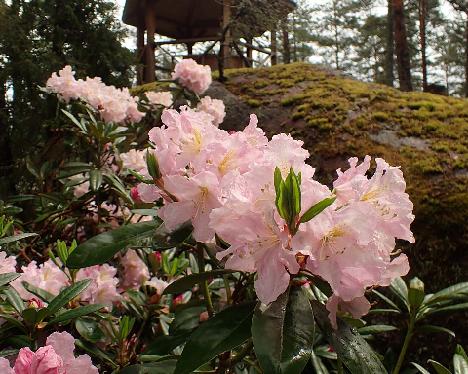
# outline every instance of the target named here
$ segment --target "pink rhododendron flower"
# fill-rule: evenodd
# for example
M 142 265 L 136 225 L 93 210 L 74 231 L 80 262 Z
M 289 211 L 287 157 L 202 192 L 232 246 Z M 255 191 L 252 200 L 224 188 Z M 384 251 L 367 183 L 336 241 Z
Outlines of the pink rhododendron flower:
M 46 346 L 39 348 L 36 352 L 32 352 L 29 348 L 23 348 L 20 350 L 13 369 L 12 370 L 8 361 L 0 357 L 0 372 L 3 374 L 98 374 L 98 370 L 92 363 L 91 358 L 87 355 L 82 355 L 75 358 L 74 353 L 74 340 L 73 336 L 66 332 L 59 333 L 55 332 L 50 335 L 46 341 Z
M 124 289 L 133 288 L 138 288 L 151 278 L 150 277 L 149 271 L 146 265 L 141 258 L 140 258 L 135 250 L 128 250 L 123 258 L 122 258 L 121 262 L 123 269 L 123 277 L 122 286 Z
M 46 88 L 51 92 L 57 94 L 60 99 L 68 103 L 72 99 L 79 99 L 93 107 L 100 115 L 101 119 L 106 122 L 139 122 L 145 113 L 138 111 L 138 99 L 132 96 L 127 88 L 119 89 L 113 86 L 108 86 L 103 83 L 99 77 L 75 80 L 73 71 L 70 66 L 65 66 L 58 74 L 53 73 L 46 83 Z
M 131 149 L 129 152 L 120 154 L 120 156 L 124 168 L 129 169 L 135 170 L 137 172 L 141 173 L 142 170 L 146 175 L 146 157 L 145 159 L 146 152 L 139 150 Z
M 13 281 L 11 284 L 25 301 L 33 298 L 36 296 L 29 292 L 23 287 L 22 282 L 25 281 L 32 285 L 44 290 L 54 295 L 58 295 L 61 289 L 69 285 L 69 281 L 66 275 L 57 266 L 52 260 L 49 260 L 39 266 L 35 261 L 30 262 L 28 265 L 21 268 L 22 272 L 20 277 Z
M 73 336 L 66 332 L 59 333 L 54 331 L 47 339 L 46 344 L 54 349 L 56 353 L 60 356 L 63 361 L 64 371 L 65 374 L 98 374 L 98 370 L 92 363 L 90 356 L 86 355 L 82 355 L 75 357 L 74 353 L 75 345 Z
M 212 173 L 206 171 L 198 174 L 190 178 L 179 176 L 174 176 L 166 177 L 164 182 L 170 192 L 177 197 L 178 201 L 167 204 L 161 208 L 158 213 L 160 217 L 164 220 L 166 226 L 169 230 L 173 230 L 186 221 L 191 220 L 194 227 L 193 236 L 195 240 L 202 242 L 208 241 L 214 237 L 214 232 L 209 226 L 209 216 L 213 208 L 221 206 L 219 198 L 219 182 L 217 177 Z
M 209 114 L 212 118 L 212 124 L 217 127 L 222 123 L 226 114 L 225 110 L 225 106 L 222 100 L 213 99 L 209 96 L 204 96 L 200 101 L 197 106 L 197 110 Z
M 172 79 L 176 80 L 184 87 L 190 90 L 199 95 L 204 93 L 212 83 L 211 68 L 207 65 L 199 65 L 195 60 L 191 59 L 184 59 L 177 63 L 174 70 L 172 74 Z
M 169 284 L 169 282 L 167 282 L 156 277 L 154 277 L 149 280 L 145 282 L 145 285 L 149 286 L 155 289 L 158 295 L 162 295 L 162 294 L 165 289 Z
M 107 264 L 97 265 L 82 269 L 78 271 L 76 278 L 77 281 L 91 278 L 92 282 L 88 288 L 81 293 L 79 297 L 81 301 L 87 302 L 91 304 L 104 304 L 111 310 L 113 303 L 120 300 L 121 296 L 117 290 L 117 285 L 119 281 L 116 277 L 117 269 Z
M 15 374 L 15 373 L 11 367 L 10 364 L 10 362 L 6 359 L 2 357 L 0 357 L 0 373 L 5 374 Z
M 136 190 L 139 199 L 143 202 L 147 203 L 151 203 L 159 199 L 161 196 L 160 192 L 161 192 L 159 188 L 153 185 L 145 184 L 146 183 L 141 183 L 137 185 Z
M 153 106 L 162 106 L 167 108 L 171 106 L 173 103 L 173 97 L 171 93 L 169 92 L 146 92 L 145 94 L 147 98 L 149 103 Z
M 0 251 L 0 274 L 9 273 L 15 273 L 16 271 L 16 258 L 13 256 L 8 256 L 6 252 L 2 251 Z
M 334 294 L 327 305 L 332 323 L 336 326 L 336 314 L 339 310 L 358 316 L 366 314 L 369 306 L 364 294 L 368 288 L 377 285 L 387 286 L 394 279 L 407 273 L 409 269 L 408 261 L 405 255 L 395 255 L 395 239 L 413 240 L 410 225 L 413 219 L 411 203 L 405 191 L 405 183 L 400 169 L 389 165 L 381 159 L 376 159 L 377 169 L 372 177 L 366 175 L 370 165 L 370 157 L 366 157 L 362 164 L 358 165 L 357 159 L 350 159 L 350 168 L 344 172 L 338 170 L 338 178 L 333 184 L 336 201 L 310 221 L 300 224 L 292 233 L 277 211 L 273 171 L 278 167 L 284 179 L 292 169 L 301 173 L 301 216 L 312 206 L 332 195 L 332 190 L 313 179 L 315 169 L 304 162 L 310 155 L 301 142 L 286 134 L 277 134 L 269 141 L 258 127 L 256 116 L 251 116 L 249 125 L 242 131 L 229 133 L 218 128 L 203 115 L 188 108 L 179 110 L 165 110 L 162 115 L 163 126 L 150 131 L 149 136 L 162 176 L 152 185 L 139 185 L 138 191 L 143 201 L 154 201 L 162 197 L 164 205 L 157 211 L 169 231 L 190 220 L 194 228 L 193 236 L 196 241 L 205 242 L 212 240 L 215 233 L 231 246 L 218 254 L 217 258 L 227 260 L 224 267 L 247 272 L 256 272 L 255 287 L 259 299 L 266 304 L 273 302 L 287 289 L 291 278 L 303 267 L 330 284 Z

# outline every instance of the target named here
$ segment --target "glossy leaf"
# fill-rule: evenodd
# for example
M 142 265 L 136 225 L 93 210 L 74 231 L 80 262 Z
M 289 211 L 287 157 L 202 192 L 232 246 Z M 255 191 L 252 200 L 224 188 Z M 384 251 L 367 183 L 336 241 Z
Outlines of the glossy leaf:
M 225 274 L 231 274 L 237 271 L 226 269 L 218 269 L 216 270 L 210 271 L 202 273 L 196 273 L 188 275 L 178 279 L 170 284 L 164 290 L 163 294 L 176 294 L 184 292 L 194 287 L 195 285 L 200 283 L 205 280 L 219 277 Z
M 29 237 L 36 236 L 38 235 L 35 233 L 22 233 L 17 235 L 0 238 L 0 245 L 2 245 L 12 243 Z
M 101 185 L 103 180 L 103 176 L 101 171 L 97 169 L 91 169 L 89 173 L 89 185 L 92 191 L 97 191 Z
M 178 245 L 182 243 L 192 234 L 193 228 L 190 222 L 186 222 L 172 232 L 168 232 L 164 225 L 160 225 L 156 230 L 152 240 L 155 249 L 166 249 L 173 248 Z
M 336 330 L 332 327 L 327 314 L 329 314 L 324 305 L 316 301 L 312 301 L 312 307 L 317 323 L 334 350 L 341 359 L 344 364 L 352 374 L 375 374 L 388 373 L 377 355 L 363 338 L 359 334 L 356 330 L 350 328 L 345 322 L 338 318 L 337 319 L 338 326 Z
M 439 291 L 434 294 L 427 300 L 426 300 L 425 304 L 430 305 L 436 302 L 447 300 L 457 297 L 468 297 L 468 282 L 463 282 L 451 286 Z
M 151 342 L 147 348 L 144 353 L 146 354 L 159 355 L 164 355 L 168 354 L 177 347 L 185 343 L 188 338 L 191 334 L 193 330 L 184 330 L 186 331 L 181 331 L 174 335 L 165 335 L 159 336 L 151 340 Z
M 454 337 L 456 336 L 454 332 L 451 330 L 447 328 L 439 326 L 431 325 L 421 325 L 423 326 L 418 326 L 417 329 L 418 331 L 432 333 L 437 333 L 441 332 L 446 333 Z
M 369 325 L 371 326 L 366 326 L 358 329 L 359 333 L 362 335 L 370 334 L 374 334 L 392 331 L 394 331 L 398 329 L 394 326 L 388 325 Z
M 166 360 L 158 362 L 149 364 L 137 365 L 133 365 L 125 368 L 119 371 L 118 374 L 170 374 L 174 373 L 177 361 L 175 360 Z
M 390 286 L 390 288 L 394 293 L 401 301 L 406 307 L 408 311 L 410 308 L 408 297 L 408 288 L 405 282 L 401 277 L 396 277 L 392 282 Z
M 442 364 L 434 360 L 430 360 L 432 359 L 428 360 L 428 364 L 429 362 L 437 373 L 438 374 L 452 374 L 450 370 L 448 369 Z
M 79 245 L 70 255 L 67 261 L 67 266 L 71 268 L 82 268 L 104 263 L 112 258 L 116 253 L 125 248 L 132 243 L 152 236 L 155 230 L 161 223 L 157 221 L 148 221 L 124 226 L 98 235 Z
M 311 352 L 314 336 L 314 316 L 307 296 L 300 287 L 291 287 L 262 312 L 257 307 L 252 323 L 252 334 L 255 352 L 261 366 L 265 373 L 301 373 L 311 356 Z
M 25 281 L 20 282 L 26 290 L 39 298 L 43 301 L 49 303 L 55 296 L 47 291 L 33 285 Z
M 93 343 L 103 340 L 105 336 L 103 332 L 100 328 L 98 322 L 94 319 L 87 317 L 83 318 L 78 318 L 75 322 L 75 327 L 79 334 L 86 340 Z
M 431 374 L 430 372 L 420 365 L 416 363 L 412 362 L 411 363 L 420 373 L 425 374 Z
M 301 224 L 309 221 L 315 217 L 328 207 L 333 204 L 336 199 L 335 195 L 332 197 L 326 198 L 312 206 L 301 216 L 300 220 Z
M 68 321 L 77 319 L 77 318 L 85 316 L 95 312 L 105 307 L 105 305 L 99 304 L 91 304 L 89 305 L 83 306 L 72 309 L 62 313 L 58 315 L 54 318 L 48 322 L 50 324 L 68 322 Z
M 18 278 L 21 274 L 15 273 L 2 273 L 4 274 L 0 274 L 0 287 L 8 284 Z
M 52 299 L 47 307 L 48 315 L 53 315 L 59 311 L 65 305 L 76 297 L 82 292 L 90 285 L 91 281 L 90 279 L 86 279 L 77 282 L 74 284 L 64 289 L 53 299 Z
M 464 350 L 460 345 L 457 345 L 456 351 L 453 357 L 454 374 L 464 374 L 468 373 L 468 358 L 465 351 Z
M 7 300 L 14 309 L 20 313 L 26 308 L 22 299 L 18 293 L 13 287 L 10 287 L 3 291 L 5 295 Z
M 193 332 L 186 344 L 180 358 L 177 363 L 175 374 L 189 374 L 221 353 L 228 351 L 240 345 L 248 339 L 251 334 L 250 330 L 254 305 L 253 303 L 232 306 L 220 312 L 202 324 Z

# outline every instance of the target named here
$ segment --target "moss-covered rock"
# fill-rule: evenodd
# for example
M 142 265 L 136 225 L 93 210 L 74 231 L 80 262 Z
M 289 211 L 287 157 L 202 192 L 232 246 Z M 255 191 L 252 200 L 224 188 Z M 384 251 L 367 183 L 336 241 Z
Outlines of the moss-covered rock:
M 386 86 L 359 82 L 309 64 L 289 64 L 268 68 L 227 70 L 228 79 L 224 85 L 215 83 L 207 94 L 224 100 L 227 106 L 228 114 L 223 126 L 228 129 L 242 129 L 248 121 L 248 115 L 251 111 L 259 116 L 260 124 L 269 136 L 279 132 L 288 132 L 304 141 L 311 154 L 310 163 L 317 168 L 317 176 L 322 182 L 331 183 L 337 167 L 346 167 L 346 160 L 352 156 L 363 157 L 367 154 L 383 158 L 393 165 L 401 165 L 408 185 L 408 191 L 415 206 L 416 219 L 413 225 L 417 243 L 404 249 L 409 253 L 413 273 L 425 281 L 428 291 L 465 280 L 468 267 L 468 100 L 423 93 L 404 93 Z M 147 89 L 153 89 L 155 85 L 139 88 L 139 93 Z

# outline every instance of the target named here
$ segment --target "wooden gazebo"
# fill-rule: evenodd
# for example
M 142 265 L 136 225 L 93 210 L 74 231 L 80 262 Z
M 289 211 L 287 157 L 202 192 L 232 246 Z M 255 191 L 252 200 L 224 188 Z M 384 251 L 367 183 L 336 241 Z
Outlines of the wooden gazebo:
M 137 28 L 137 52 L 140 62 L 138 70 L 138 83 L 146 83 L 154 81 L 156 77 L 155 47 L 170 44 L 185 44 L 187 48 L 187 54 L 201 63 L 208 64 L 221 70 L 226 67 L 252 66 L 252 49 L 272 56 L 272 63 L 276 63 L 276 38 L 272 38 L 271 49 L 256 47 L 252 44 L 252 39 L 268 30 L 275 32 L 271 24 L 271 19 L 285 17 L 294 9 L 295 5 L 291 0 L 251 0 L 252 4 L 258 2 L 258 8 L 252 9 L 240 9 L 241 0 L 126 0 L 123 16 L 123 22 Z M 192 53 L 192 47 L 196 42 L 213 42 L 204 54 L 195 56 Z M 217 43 L 221 43 L 218 57 L 209 53 Z M 155 42 L 155 34 L 166 36 L 169 40 Z M 247 42 L 240 42 L 240 38 L 244 38 Z M 268 12 L 274 13 L 270 18 Z M 245 47 L 245 55 L 241 48 Z M 233 48 L 237 54 L 232 54 Z

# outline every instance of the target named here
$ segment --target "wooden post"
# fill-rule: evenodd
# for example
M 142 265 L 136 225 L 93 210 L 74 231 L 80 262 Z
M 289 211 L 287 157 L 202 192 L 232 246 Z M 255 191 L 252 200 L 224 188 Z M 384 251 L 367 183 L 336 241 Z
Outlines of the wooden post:
M 190 56 L 193 54 L 193 43 L 186 43 L 187 51 L 187 55 Z
M 231 18 L 231 0 L 223 0 L 223 7 L 222 30 L 220 51 L 218 63 L 219 76 L 219 80 L 222 81 L 224 80 L 224 68 L 227 67 L 228 58 L 230 57 L 230 40 L 231 36 L 230 34 L 229 25 Z
M 144 73 L 144 66 L 143 57 L 144 49 L 144 28 L 142 25 L 138 25 L 137 30 L 137 80 L 137 84 L 140 85 L 143 83 Z
M 147 35 L 146 39 L 145 58 L 144 84 L 155 81 L 155 55 L 154 51 L 155 31 L 155 19 L 156 15 L 155 10 L 155 0 L 147 0 L 146 4 L 145 23 Z
M 277 46 L 276 29 L 272 29 L 271 32 L 271 65 L 276 65 L 277 63 Z

